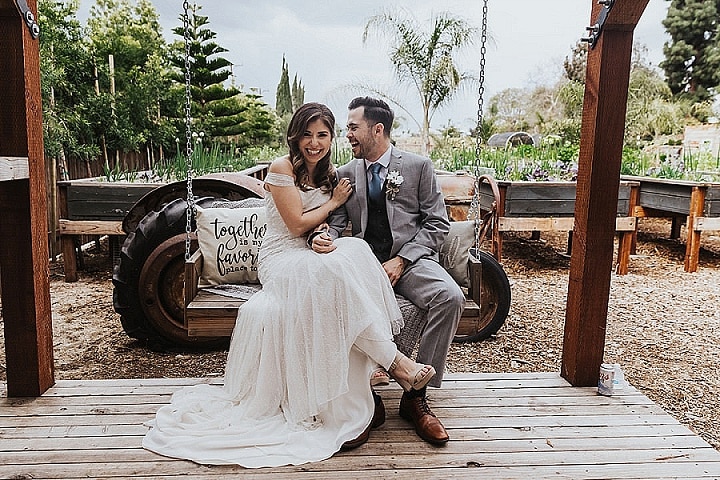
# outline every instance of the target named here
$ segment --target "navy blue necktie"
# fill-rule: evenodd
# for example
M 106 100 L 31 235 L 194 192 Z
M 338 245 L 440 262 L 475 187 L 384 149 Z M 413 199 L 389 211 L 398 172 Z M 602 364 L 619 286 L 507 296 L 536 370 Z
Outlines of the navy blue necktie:
M 369 189 L 368 193 L 370 198 L 372 202 L 378 204 L 382 202 L 382 183 L 380 175 L 380 170 L 383 166 L 379 163 L 373 163 L 369 168 L 371 172 L 371 179 L 369 185 Z

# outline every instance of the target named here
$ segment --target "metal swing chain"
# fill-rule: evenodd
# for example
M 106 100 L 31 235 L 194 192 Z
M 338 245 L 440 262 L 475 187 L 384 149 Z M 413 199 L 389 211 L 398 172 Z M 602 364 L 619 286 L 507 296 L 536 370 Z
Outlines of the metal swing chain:
M 183 5 L 184 11 L 183 21 L 184 35 L 184 68 L 185 90 L 185 127 L 186 147 L 185 151 L 187 195 L 186 218 L 185 260 L 188 261 L 191 255 L 191 244 L 192 222 L 195 211 L 194 197 L 192 189 L 192 179 L 193 175 L 192 170 L 193 145 L 192 136 L 192 111 L 191 83 L 190 46 L 191 41 L 190 34 L 190 24 L 189 13 L 191 9 L 190 5 L 188 1 L 184 1 Z
M 474 192 L 470 207 L 468 216 L 474 216 L 475 240 L 474 248 L 478 251 L 480 246 L 480 231 L 481 225 L 479 200 L 480 178 L 480 168 L 482 148 L 481 145 L 482 141 L 481 134 L 483 123 L 484 90 L 487 35 L 488 0 L 484 0 L 482 12 L 481 40 L 480 57 L 477 118 L 474 172 L 475 179 Z

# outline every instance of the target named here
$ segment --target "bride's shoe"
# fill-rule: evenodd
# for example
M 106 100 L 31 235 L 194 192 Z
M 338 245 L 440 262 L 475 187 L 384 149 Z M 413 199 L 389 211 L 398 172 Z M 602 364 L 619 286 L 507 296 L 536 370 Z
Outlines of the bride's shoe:
M 390 376 L 406 391 L 415 390 L 419 390 L 426 386 L 428 383 L 436 373 L 436 371 L 433 366 L 421 364 L 414 362 L 398 351 L 390 367 L 389 372 Z M 406 359 L 414 364 L 414 368 L 410 369 L 410 381 L 398 377 L 395 372 L 399 364 L 404 359 Z
M 372 387 L 379 386 L 385 386 L 389 385 L 390 376 L 384 368 L 379 365 L 372 373 L 370 379 L 370 384 Z

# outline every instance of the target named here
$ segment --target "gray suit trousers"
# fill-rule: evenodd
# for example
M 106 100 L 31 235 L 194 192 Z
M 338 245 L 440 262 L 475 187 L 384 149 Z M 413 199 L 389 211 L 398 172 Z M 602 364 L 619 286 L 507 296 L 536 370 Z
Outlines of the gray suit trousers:
M 421 336 L 416 362 L 433 365 L 437 373 L 428 385 L 434 387 L 440 387 L 444 373 L 448 351 L 454 337 L 465 303 L 465 297 L 461 289 L 445 269 L 435 261 L 427 258 L 422 258 L 409 265 L 395 286 L 395 291 L 420 308 L 427 311 L 427 324 Z

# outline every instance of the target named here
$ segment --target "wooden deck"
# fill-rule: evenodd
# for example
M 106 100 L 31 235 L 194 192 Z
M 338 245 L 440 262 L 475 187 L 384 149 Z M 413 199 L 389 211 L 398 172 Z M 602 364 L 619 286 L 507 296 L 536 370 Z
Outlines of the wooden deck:
M 136 479 L 186 477 L 193 479 L 243 477 L 274 479 L 457 479 L 615 478 L 619 479 L 720 478 L 720 453 L 630 386 L 622 395 L 607 397 L 597 395 L 595 388 L 573 388 L 557 374 L 448 374 L 442 390 L 431 389 L 430 404 L 449 430 L 452 440 L 444 447 L 433 447 L 421 441 L 396 413 L 400 390 L 395 384 L 384 388 L 382 393 L 388 412 L 387 423 L 373 432 L 368 444 L 322 462 L 282 468 L 251 470 L 230 466 L 206 466 L 162 457 L 142 449 L 143 423 L 153 417 L 155 411 L 179 386 L 203 382 L 221 382 L 217 379 L 181 379 L 62 381 L 38 399 L 7 399 L 4 383 L 0 388 L 0 477 L 17 479 L 132 478 Z

